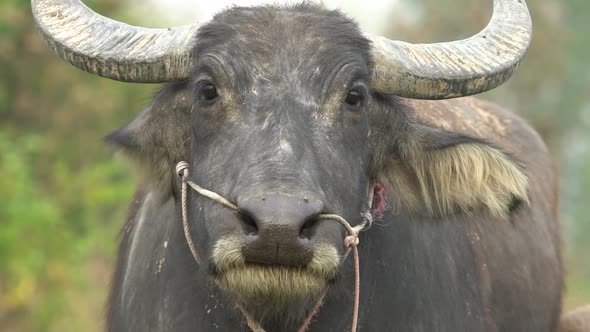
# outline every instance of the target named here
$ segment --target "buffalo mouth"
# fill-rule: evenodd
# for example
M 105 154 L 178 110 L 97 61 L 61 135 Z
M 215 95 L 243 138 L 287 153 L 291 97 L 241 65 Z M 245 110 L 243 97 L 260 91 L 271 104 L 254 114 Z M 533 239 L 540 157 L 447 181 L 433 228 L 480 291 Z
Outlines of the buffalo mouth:
M 223 290 L 232 294 L 242 303 L 271 304 L 281 306 L 309 300 L 317 297 L 326 290 L 331 281 L 335 279 L 342 258 L 334 246 L 329 244 L 316 244 L 312 260 L 307 266 L 271 265 L 247 262 L 241 252 L 240 240 L 233 238 L 219 240 L 216 244 L 212 254 L 211 260 L 215 274 L 215 281 Z

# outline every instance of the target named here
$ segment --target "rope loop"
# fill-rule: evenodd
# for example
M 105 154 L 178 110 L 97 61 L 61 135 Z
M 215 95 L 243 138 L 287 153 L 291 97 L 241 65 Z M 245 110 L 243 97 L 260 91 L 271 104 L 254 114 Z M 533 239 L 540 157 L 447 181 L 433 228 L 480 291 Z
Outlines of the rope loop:
M 373 223 L 373 217 L 370 211 L 370 208 L 366 211 L 361 214 L 363 221 L 363 226 L 361 229 L 361 231 L 365 231 L 371 228 L 371 227 Z
M 181 161 L 177 163 L 176 168 L 176 176 L 181 180 L 188 175 L 184 172 L 187 171 L 188 171 L 189 166 L 188 162 L 184 161 Z

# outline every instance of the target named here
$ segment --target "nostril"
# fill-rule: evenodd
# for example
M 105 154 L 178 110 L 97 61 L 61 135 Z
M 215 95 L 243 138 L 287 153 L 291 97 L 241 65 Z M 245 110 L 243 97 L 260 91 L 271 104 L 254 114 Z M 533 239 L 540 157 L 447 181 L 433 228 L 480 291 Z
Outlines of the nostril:
M 258 226 L 255 220 L 249 213 L 245 211 L 241 211 L 238 215 L 239 218 L 241 222 L 245 232 L 249 235 L 254 235 L 258 234 Z
M 319 219 L 319 213 L 310 216 L 306 219 L 302 226 L 300 230 L 299 236 L 300 238 L 311 239 L 313 236 L 315 232 L 316 226 Z

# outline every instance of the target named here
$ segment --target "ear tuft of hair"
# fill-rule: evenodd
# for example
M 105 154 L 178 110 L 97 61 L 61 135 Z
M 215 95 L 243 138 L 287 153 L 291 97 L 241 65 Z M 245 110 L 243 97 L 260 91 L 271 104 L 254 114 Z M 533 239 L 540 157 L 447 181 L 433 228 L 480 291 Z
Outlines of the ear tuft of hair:
M 528 202 L 528 180 L 521 167 L 503 152 L 489 145 L 477 143 L 466 143 L 451 146 L 441 149 L 427 150 L 416 148 L 407 150 L 397 159 L 392 159 L 384 175 L 392 187 L 391 201 L 395 209 L 402 209 L 412 214 L 425 213 L 438 218 L 458 213 L 470 213 L 483 210 L 495 216 L 507 219 L 512 209 L 520 202 Z

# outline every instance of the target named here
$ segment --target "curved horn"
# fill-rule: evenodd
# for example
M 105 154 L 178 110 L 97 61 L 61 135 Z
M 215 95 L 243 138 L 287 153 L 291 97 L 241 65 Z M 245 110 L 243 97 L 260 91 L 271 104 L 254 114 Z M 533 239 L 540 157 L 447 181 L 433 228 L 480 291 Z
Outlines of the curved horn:
M 151 29 L 133 26 L 112 20 L 95 13 L 78 0 L 31 0 L 33 16 L 42 35 L 53 51 L 63 59 L 83 70 L 93 74 L 120 81 L 148 83 L 160 83 L 188 78 L 193 65 L 192 44 L 198 25 L 190 25 L 164 29 Z
M 476 35 L 466 39 L 452 42 L 428 44 L 411 44 L 399 41 L 393 41 L 383 37 L 366 35 L 373 42 L 372 53 L 374 63 L 372 85 L 375 90 L 404 97 L 422 99 L 444 99 L 477 94 L 494 88 L 505 82 L 514 72 L 523 58 L 531 41 L 532 25 L 528 9 L 524 0 L 494 0 L 493 15 L 486 28 Z

